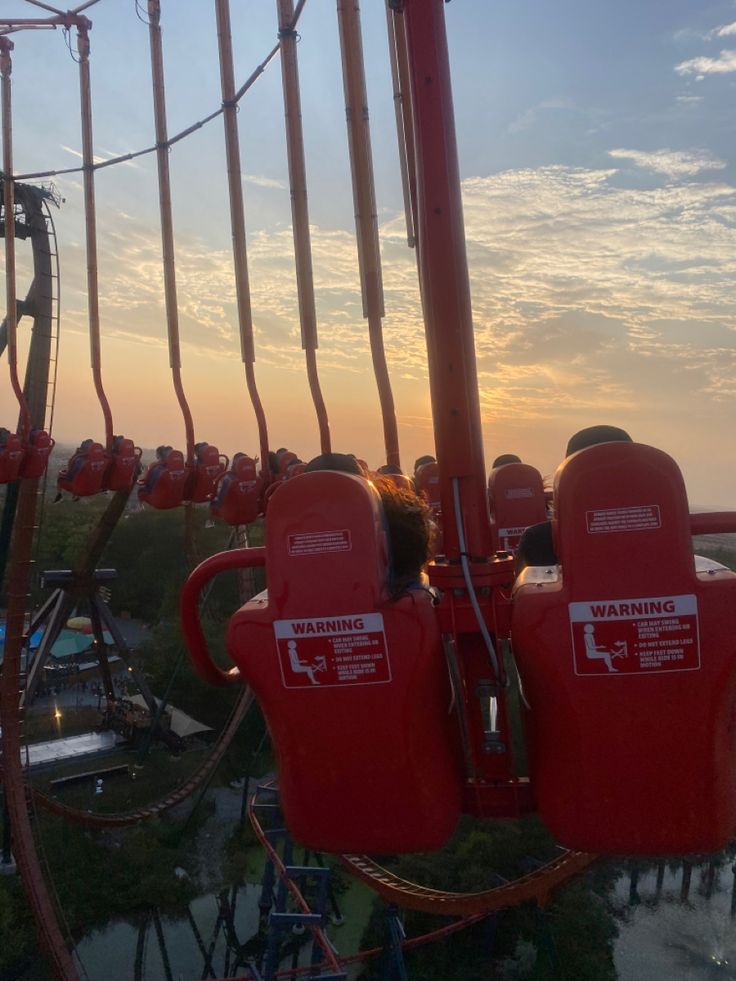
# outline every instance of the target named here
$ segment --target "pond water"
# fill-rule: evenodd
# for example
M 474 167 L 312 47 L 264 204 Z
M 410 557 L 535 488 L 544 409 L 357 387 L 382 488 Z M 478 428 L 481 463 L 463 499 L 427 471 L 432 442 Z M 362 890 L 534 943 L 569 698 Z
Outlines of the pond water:
M 692 866 L 688 884 L 688 865 L 680 865 L 663 868 L 649 868 L 633 878 L 628 874 L 621 877 L 615 887 L 616 898 L 622 905 L 624 917 L 615 949 L 615 962 L 620 981 L 721 981 L 736 979 L 736 921 L 732 913 L 734 886 L 733 857 L 720 856 L 713 862 Z
M 228 933 L 222 921 L 217 895 L 212 894 L 197 898 L 190 905 L 191 918 L 160 918 L 161 942 L 154 918 L 149 916 L 138 928 L 128 922 L 118 921 L 85 937 L 77 947 L 77 952 L 89 978 L 110 981 L 131 981 L 134 977 L 143 981 L 165 981 L 168 975 L 176 981 L 212 975 L 204 971 L 209 954 L 214 975 L 222 978 L 235 967 L 236 958 L 228 942 Z M 246 884 L 238 890 L 231 921 L 239 943 L 244 945 L 258 933 L 260 885 Z
M 681 862 L 643 867 L 622 874 L 613 887 L 611 899 L 620 916 L 614 959 L 619 981 L 736 981 L 736 897 L 734 856 L 721 855 L 712 860 L 689 866 Z M 184 981 L 205 976 L 227 977 L 230 973 L 244 974 L 246 957 L 263 953 L 258 936 L 260 884 L 245 884 L 234 893 L 205 895 L 194 900 L 188 909 L 191 915 L 175 918 L 148 916 L 139 925 L 118 921 L 85 937 L 76 949 L 87 974 L 94 981 Z M 231 926 L 226 926 L 221 913 L 232 908 Z M 298 958 L 298 963 L 308 963 L 308 943 Z M 287 968 L 293 964 L 290 956 L 280 966 Z M 347 928 L 357 942 L 360 932 Z M 339 943 L 342 954 L 351 952 Z M 240 962 L 234 951 L 241 949 Z M 343 933 L 337 941 L 348 939 Z

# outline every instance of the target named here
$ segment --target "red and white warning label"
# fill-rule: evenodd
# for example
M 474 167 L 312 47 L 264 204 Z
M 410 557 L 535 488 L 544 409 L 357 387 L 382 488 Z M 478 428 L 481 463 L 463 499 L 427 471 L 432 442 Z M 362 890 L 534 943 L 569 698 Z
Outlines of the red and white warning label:
M 350 551 L 352 547 L 350 532 L 346 529 L 330 531 L 288 535 L 288 555 L 293 556 L 302 556 L 326 553 Z
M 499 528 L 498 532 L 498 536 L 500 540 L 512 538 L 519 538 L 526 529 L 527 526 L 517 526 L 519 527 Z
M 700 669 L 700 659 L 697 600 L 694 595 L 672 596 L 569 603 L 569 616 L 572 635 L 574 667 L 576 675 L 595 675 L 657 673 Z
M 586 519 L 587 531 L 592 534 L 605 533 L 632 532 L 636 531 L 657 529 L 661 527 L 661 519 L 659 505 L 643 505 L 631 507 L 607 509 L 596 509 L 586 511 Z
M 274 621 L 274 631 L 283 683 L 286 688 L 317 688 L 388 683 L 392 680 L 382 614 L 374 612 L 341 617 Z

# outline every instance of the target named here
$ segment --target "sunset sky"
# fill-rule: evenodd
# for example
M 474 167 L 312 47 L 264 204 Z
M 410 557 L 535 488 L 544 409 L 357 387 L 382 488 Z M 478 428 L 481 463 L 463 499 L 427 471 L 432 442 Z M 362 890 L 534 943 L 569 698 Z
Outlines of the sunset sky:
M 682 466 L 693 504 L 736 506 L 736 178 L 735 163 L 736 3 L 682 0 L 591 3 L 587 0 L 452 0 L 447 11 L 487 464 L 499 452 L 515 452 L 547 474 L 554 470 L 570 434 L 585 425 L 607 421 L 672 454 Z M 320 342 L 319 367 L 336 450 L 354 451 L 376 466 L 383 457 L 381 426 L 360 300 L 335 6 L 333 0 L 308 0 L 299 27 L 299 54 Z M 237 331 L 222 121 L 218 118 L 171 150 L 171 161 L 184 384 L 193 409 L 197 436 L 225 450 L 258 452 L 254 418 L 247 399 Z M 97 173 L 103 373 L 118 430 L 145 446 L 183 443 L 184 434 L 167 364 L 155 156 L 151 155 Z M 318 452 L 318 434 L 300 352 L 279 63 L 276 58 L 242 102 L 239 114 L 258 378 L 273 447 L 287 445 L 306 459 Z M 362 16 L 386 299 L 385 339 L 396 400 L 404 465 L 434 449 L 414 254 L 406 246 L 383 2 L 363 0 Z M 77 71 L 60 30 L 13 35 L 14 156 L 16 173 L 75 166 L 81 149 Z M 154 141 L 147 26 L 136 16 L 135 0 L 102 0 L 90 10 L 95 151 L 100 159 L 150 146 Z M 54 435 L 69 442 L 104 435 L 89 370 L 82 187 L 80 174 L 53 179 L 64 201 L 55 215 L 62 273 L 62 340 Z M 214 6 L 210 0 L 161 0 L 169 131 L 172 135 L 219 107 L 220 91 Z M 276 4 L 270 0 L 231 0 L 237 86 L 246 79 L 275 43 Z M 0 421 L 12 427 L 16 415 L 1 360 Z M 0 17 L 45 15 L 19 0 L 0 0 Z M 18 241 L 19 297 L 27 292 L 28 245 Z

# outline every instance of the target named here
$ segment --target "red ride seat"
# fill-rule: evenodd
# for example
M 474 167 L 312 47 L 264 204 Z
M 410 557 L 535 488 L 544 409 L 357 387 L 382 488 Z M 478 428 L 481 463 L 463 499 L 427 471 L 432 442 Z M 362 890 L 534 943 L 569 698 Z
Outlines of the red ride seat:
M 338 472 L 313 472 L 282 483 L 268 512 L 266 557 L 268 597 L 250 600 L 230 621 L 227 646 L 245 681 L 253 687 L 267 719 L 279 763 L 279 783 L 285 816 L 291 832 L 303 845 L 332 852 L 402 852 L 438 848 L 451 836 L 461 809 L 462 766 L 456 753 L 447 671 L 436 616 L 429 593 L 415 590 L 391 603 L 387 597 L 387 548 L 381 503 L 376 490 L 360 477 Z
M 34 479 L 41 477 L 46 470 L 50 455 L 55 445 L 55 440 L 44 430 L 31 430 L 21 466 L 20 474 L 21 478 Z
M 383 473 L 379 472 L 378 475 L 392 483 L 399 489 L 414 492 L 415 488 L 414 481 L 409 477 L 401 473 Z
M 542 477 L 538 470 L 529 465 L 521 463 L 508 463 L 492 470 L 489 477 L 489 505 L 493 546 L 495 551 L 515 551 L 523 532 L 528 526 L 545 521 L 547 516 L 545 494 Z
M 570 848 L 594 852 L 629 854 L 677 854 L 720 850 L 733 835 L 736 824 L 736 751 L 733 720 L 736 715 L 736 575 L 722 567 L 696 573 L 685 487 L 677 465 L 667 454 L 646 445 L 618 442 L 589 447 L 568 458 L 556 472 L 554 535 L 562 573 L 549 581 L 549 570 L 525 569 L 515 585 L 511 637 L 526 700 L 530 774 L 540 814 L 558 840 Z
M 145 476 L 139 483 L 138 497 L 140 501 L 158 509 L 169 509 L 182 505 L 188 472 L 182 452 L 171 449 L 163 461 L 156 461 L 149 466 Z
M 213 515 L 221 518 L 229 525 L 246 525 L 256 520 L 262 512 L 262 494 L 264 479 L 258 475 L 256 461 L 245 454 L 239 453 L 234 456 L 231 469 L 221 476 L 218 482 L 214 498 L 210 506 Z
M 100 443 L 90 440 L 85 440 L 81 445 L 79 450 L 72 455 L 66 468 L 62 469 L 59 473 L 57 484 L 60 491 L 64 490 L 76 497 L 83 497 L 95 495 L 103 490 L 103 480 L 109 459 L 104 447 Z
M 5 431 L 3 440 L 0 444 L 0 484 L 8 483 L 16 480 L 20 475 L 20 471 L 24 456 L 23 444 L 20 436 Z
M 194 465 L 190 473 L 185 492 L 185 500 L 197 503 L 211 501 L 215 493 L 215 484 L 219 477 L 227 471 L 228 461 L 227 457 L 221 456 L 216 446 L 204 442 L 196 445 L 196 452 Z
M 132 440 L 118 435 L 114 440 L 112 455 L 105 477 L 104 483 L 105 489 L 114 491 L 125 490 L 130 488 L 140 469 L 141 449 L 135 446 Z

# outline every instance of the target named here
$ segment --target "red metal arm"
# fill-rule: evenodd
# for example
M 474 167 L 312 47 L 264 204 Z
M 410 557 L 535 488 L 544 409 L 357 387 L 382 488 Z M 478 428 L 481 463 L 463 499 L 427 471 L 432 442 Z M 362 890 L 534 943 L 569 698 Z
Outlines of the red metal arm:
M 690 515 L 690 527 L 692 535 L 698 535 L 732 533 L 736 533 L 736 511 L 722 512 L 695 513 Z
M 221 572 L 258 566 L 265 566 L 265 547 L 232 550 L 211 556 L 198 565 L 188 578 L 182 590 L 180 601 L 180 614 L 185 640 L 193 666 L 203 680 L 215 686 L 221 687 L 240 683 L 241 679 L 239 669 L 235 666 L 226 672 L 215 665 L 209 653 L 199 617 L 199 596 L 205 585 Z

